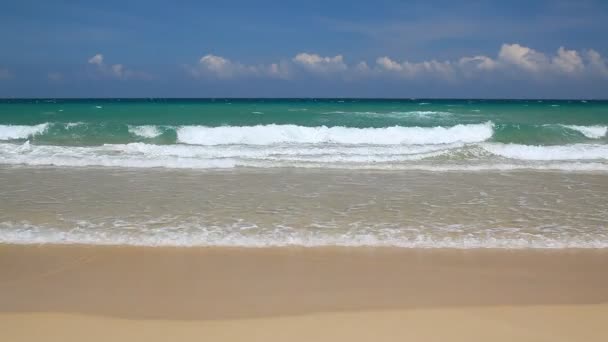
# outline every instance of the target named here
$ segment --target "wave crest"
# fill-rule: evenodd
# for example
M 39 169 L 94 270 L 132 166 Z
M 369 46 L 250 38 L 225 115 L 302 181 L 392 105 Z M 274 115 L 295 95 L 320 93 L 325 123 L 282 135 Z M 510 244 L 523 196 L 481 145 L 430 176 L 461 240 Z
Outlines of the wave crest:
M 30 126 L 24 125 L 0 125 L 0 140 L 9 140 L 26 139 L 34 135 L 40 134 L 44 132 L 49 127 L 49 123 L 44 123 L 42 124 L 34 125 Z
M 562 125 L 562 127 L 573 130 L 577 131 L 587 137 L 593 139 L 597 139 L 605 137 L 608 131 L 608 126 L 602 126 L 598 125 L 592 126 L 567 125 Z
M 319 144 L 324 143 L 350 144 L 391 145 L 416 145 L 445 144 L 458 142 L 467 143 L 481 142 L 491 138 L 493 134 L 493 123 L 488 122 L 481 124 L 458 125 L 450 127 L 409 127 L 397 126 L 382 128 L 368 128 L 328 127 L 324 126 L 312 127 L 288 125 L 226 126 L 218 127 L 196 126 L 183 126 L 177 130 L 178 142 L 193 145 L 231 145 L 235 144 L 256 145 L 269 145 L 281 143 Z
M 513 144 L 486 143 L 481 145 L 483 149 L 495 155 L 507 158 L 522 160 L 545 161 L 576 160 L 595 160 L 608 159 L 608 145 L 590 144 L 580 144 L 553 146 L 540 146 Z

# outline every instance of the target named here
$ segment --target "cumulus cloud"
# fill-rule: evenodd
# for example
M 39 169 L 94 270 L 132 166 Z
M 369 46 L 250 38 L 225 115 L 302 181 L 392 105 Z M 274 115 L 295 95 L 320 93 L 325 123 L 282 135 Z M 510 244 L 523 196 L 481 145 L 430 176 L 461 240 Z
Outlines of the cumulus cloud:
M 210 54 L 203 56 L 195 66 L 187 66 L 187 69 L 193 77 L 210 77 L 222 79 L 230 79 L 240 77 L 296 78 L 307 74 L 316 76 L 329 75 L 346 79 L 377 77 L 393 77 L 407 79 L 431 79 L 450 80 L 467 79 L 492 75 L 499 77 L 517 77 L 535 79 L 552 79 L 556 77 L 608 77 L 608 63 L 596 50 L 578 51 L 561 47 L 553 54 L 546 54 L 529 47 L 515 43 L 501 45 L 495 57 L 483 55 L 465 56 L 452 60 L 440 61 L 433 59 L 422 61 L 399 60 L 393 57 L 385 56 L 380 57 L 370 64 L 365 60 L 349 65 L 342 55 L 328 56 L 305 52 L 298 53 L 290 60 L 264 65 L 247 65 L 219 56 Z M 103 55 L 94 62 L 103 63 Z
M 200 70 L 206 71 L 215 75 L 220 78 L 231 78 L 240 75 L 253 74 L 257 73 L 256 67 L 250 66 L 246 66 L 239 63 L 235 63 L 225 58 L 215 55 L 209 54 L 200 58 L 199 62 Z
M 587 58 L 589 68 L 594 72 L 605 77 L 608 77 L 608 64 L 597 51 L 591 49 L 585 52 L 586 60 Z
M 355 66 L 355 69 L 356 71 L 361 73 L 365 73 L 369 72 L 370 69 L 367 63 L 368 62 L 362 61 Z
M 97 54 L 88 59 L 88 64 L 95 66 L 96 75 L 97 77 L 118 79 L 125 80 L 131 79 L 148 80 L 152 78 L 149 74 L 139 71 L 128 69 L 122 64 L 116 64 L 108 65 L 104 63 L 104 58 L 103 54 Z
M 385 56 L 386 57 L 381 57 L 376 60 L 377 65 L 386 70 L 400 72 L 403 70 L 403 66 L 399 63 Z
M 193 66 L 188 65 L 184 66 L 191 76 L 198 78 L 206 78 L 213 77 L 221 79 L 229 79 L 239 77 L 260 77 L 289 78 L 289 73 L 288 66 L 282 63 L 274 63 L 267 65 L 248 66 L 238 62 L 234 62 L 226 58 L 211 54 L 207 54 L 199 59 L 199 63 Z
M 517 44 L 503 44 L 499 52 L 498 57 L 499 61 L 505 64 L 510 64 L 519 67 L 528 71 L 539 71 L 543 66 L 547 65 L 548 61 L 547 57 L 544 54 L 540 53 L 533 49 Z
M 103 65 L 103 55 L 101 54 L 96 54 L 88 60 L 89 65 L 90 64 L 99 65 Z
M 515 74 L 521 77 L 529 77 L 535 79 L 562 77 L 574 77 L 602 75 L 604 77 L 608 77 L 608 65 L 599 53 L 593 50 L 581 52 L 560 47 L 553 56 L 547 55 L 531 48 L 516 43 L 514 44 L 503 44 L 499 50 L 496 58 L 483 55 L 465 56 L 455 61 L 447 61 L 441 62 L 434 60 L 418 62 L 400 61 L 393 60 L 389 57 L 381 57 L 376 60 L 376 66 L 373 70 L 378 74 L 390 74 L 407 78 L 436 77 L 447 79 L 468 78 L 490 74 Z
M 376 70 L 380 72 L 387 72 L 408 78 L 414 78 L 422 74 L 439 76 L 448 78 L 453 74 L 454 69 L 450 61 L 441 62 L 434 60 L 419 62 L 411 62 L 407 61 L 399 62 L 385 56 L 386 57 L 381 57 L 376 60 L 377 67 Z
M 558 50 L 557 56 L 553 57 L 552 64 L 559 70 L 566 73 L 574 73 L 582 71 L 584 68 L 584 64 L 582 59 L 577 51 L 573 50 L 567 50 L 563 47 L 560 47 Z
M 336 72 L 347 70 L 347 66 L 344 62 L 342 55 L 337 55 L 333 57 L 323 57 L 317 54 L 299 53 L 292 59 L 293 63 L 302 67 L 309 71 L 317 73 L 321 73 Z
M 498 65 L 498 63 L 490 57 L 479 55 L 480 56 L 468 57 L 463 57 L 459 59 L 458 64 L 463 70 L 474 69 L 472 70 L 489 71 L 496 69 Z

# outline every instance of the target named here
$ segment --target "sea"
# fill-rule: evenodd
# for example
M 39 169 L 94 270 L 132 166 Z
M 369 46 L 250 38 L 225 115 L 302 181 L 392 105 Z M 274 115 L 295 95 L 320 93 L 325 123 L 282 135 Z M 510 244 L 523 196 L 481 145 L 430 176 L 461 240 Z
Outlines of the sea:
M 584 100 L 378 99 L 244 99 L 222 98 L 214 99 L 0 99 L 0 244 L 71 244 L 212 247 L 317 247 L 321 246 L 425 248 L 608 248 L 608 101 Z

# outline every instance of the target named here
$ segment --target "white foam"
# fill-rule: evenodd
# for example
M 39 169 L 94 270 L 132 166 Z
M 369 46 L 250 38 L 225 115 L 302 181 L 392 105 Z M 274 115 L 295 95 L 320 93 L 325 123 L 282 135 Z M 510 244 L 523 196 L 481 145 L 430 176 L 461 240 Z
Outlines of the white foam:
M 159 127 L 151 125 L 137 126 L 128 125 L 128 129 L 130 133 L 141 137 L 148 138 L 154 138 L 162 134 L 162 132 Z
M 124 145 L 111 145 L 88 147 L 56 146 L 48 145 L 32 145 L 27 142 L 22 145 L 6 144 L 0 144 L 0 163 L 12 165 L 53 166 L 64 166 L 79 167 L 92 166 L 115 167 L 148 168 L 158 167 L 169 168 L 191 168 L 196 169 L 219 168 L 231 168 L 236 165 L 233 160 L 226 158 L 183 158 L 178 155 L 168 155 L 160 157 L 152 151 L 148 154 L 136 153 L 116 153 L 116 146 L 126 146 Z
M 70 122 L 65 124 L 65 128 L 69 129 L 75 127 L 82 126 L 80 125 L 85 125 L 85 123 L 81 122 Z
M 423 118 L 426 117 L 434 117 L 449 116 L 454 114 L 450 112 L 440 111 L 394 111 L 388 112 L 354 111 L 331 111 L 329 112 L 325 112 L 322 114 L 342 114 L 364 116 L 370 117 L 391 118 L 405 118 L 414 116 Z
M 604 160 L 608 159 L 608 145 L 600 144 L 581 144 L 550 146 L 538 146 L 514 144 L 484 143 L 480 147 L 491 153 L 502 157 L 521 160 L 548 161 L 573 160 Z
M 209 169 L 241 167 L 272 168 L 276 167 L 386 170 L 424 170 L 442 172 L 453 171 L 518 170 L 608 171 L 608 163 L 596 159 L 606 159 L 606 147 L 590 145 L 578 146 L 585 154 L 575 151 L 559 151 L 569 146 L 553 147 L 541 147 L 518 145 L 484 144 L 406 145 L 317 145 L 311 144 L 259 145 L 226 145 L 208 146 L 186 145 L 158 145 L 138 143 L 82 147 L 70 146 L 35 145 L 27 142 L 21 145 L 9 143 L 0 144 L 0 164 L 12 165 L 93 167 L 168 168 Z M 578 161 L 574 156 L 582 156 L 596 161 Z M 506 163 L 495 156 L 512 159 Z M 545 148 L 555 149 L 555 153 L 546 152 Z
M 458 125 L 450 127 L 408 127 L 396 126 L 384 128 L 359 128 L 337 127 L 310 127 L 291 125 L 263 125 L 239 127 L 233 126 L 212 127 L 202 126 L 183 126 L 177 130 L 178 141 L 182 143 L 200 145 L 247 144 L 252 145 L 268 145 L 280 143 L 301 143 L 316 144 L 327 143 L 350 144 L 369 144 L 388 145 L 411 144 L 443 144 L 459 142 L 468 143 L 485 141 L 493 136 L 493 124 L 489 122 L 483 124 Z
M 393 111 L 394 112 L 390 112 L 390 114 L 396 114 L 406 116 L 441 116 L 452 115 L 454 114 L 450 112 L 440 111 L 409 111 L 405 112 Z
M 42 145 L 32 145 L 27 142 L 21 145 L 11 144 L 0 144 L 0 163 L 6 164 L 72 166 L 154 167 L 177 168 L 228 168 L 238 166 L 272 167 L 291 166 L 299 166 L 304 163 L 321 165 L 333 163 L 338 166 L 342 163 L 365 163 L 369 164 L 420 160 L 450 153 L 463 147 L 464 144 L 430 145 L 362 146 L 340 145 L 319 147 L 315 145 L 260 146 L 250 145 L 221 145 L 212 147 L 192 145 L 159 145 L 139 143 L 121 144 L 111 144 L 100 146 L 83 147 Z
M 406 158 L 412 156 L 425 155 L 431 153 L 453 151 L 465 146 L 461 143 L 439 145 L 389 145 L 385 146 L 375 145 L 326 145 L 320 146 L 312 144 L 306 144 L 298 145 L 294 144 L 266 146 L 248 145 L 219 145 L 215 146 L 185 145 L 181 144 L 173 145 L 159 145 L 140 143 L 132 143 L 128 144 L 108 144 L 98 149 L 102 151 L 119 152 L 136 155 L 171 156 L 185 158 L 220 158 L 224 157 L 233 158 L 264 159 L 268 158 L 277 159 L 289 157 L 318 157 L 365 156 L 369 157 L 378 156 L 393 156 Z
M 0 140 L 7 140 L 26 139 L 37 134 L 41 134 L 48 128 L 49 124 L 47 122 L 42 124 L 27 126 L 29 125 L 0 125 Z
M 486 248 L 531 249 L 583 248 L 608 248 L 608 236 L 604 233 L 585 234 L 576 231 L 562 230 L 553 234 L 532 234 L 510 227 L 487 230 L 462 227 L 426 227 L 422 230 L 418 227 L 361 227 L 345 229 L 325 228 L 321 225 L 316 225 L 303 229 L 281 225 L 272 227 L 259 227 L 255 224 L 239 223 L 224 226 L 193 224 L 179 224 L 175 226 L 148 226 L 144 223 L 117 222 L 100 224 L 87 221 L 79 221 L 72 227 L 60 229 L 52 226 L 36 225 L 26 222 L 0 222 L 0 243 L 11 244 L 63 244 L 154 246 L 203 247 L 244 247 L 248 248 L 297 246 L 302 247 L 314 247 L 333 246 L 356 247 L 366 246 L 379 247 L 475 249 Z
M 563 127 L 573 130 L 577 131 L 589 138 L 593 139 L 597 139 L 605 137 L 608 131 L 608 126 L 602 126 L 598 125 L 590 126 L 568 125 L 560 125 Z

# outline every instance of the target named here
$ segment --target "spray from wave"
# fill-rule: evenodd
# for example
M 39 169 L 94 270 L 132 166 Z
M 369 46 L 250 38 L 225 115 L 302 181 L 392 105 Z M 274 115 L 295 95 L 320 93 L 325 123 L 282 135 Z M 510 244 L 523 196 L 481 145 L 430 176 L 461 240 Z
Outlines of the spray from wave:
M 130 133 L 140 137 L 147 138 L 154 138 L 159 136 L 163 133 L 159 127 L 152 125 L 136 126 L 130 125 L 129 124 L 128 129 Z

